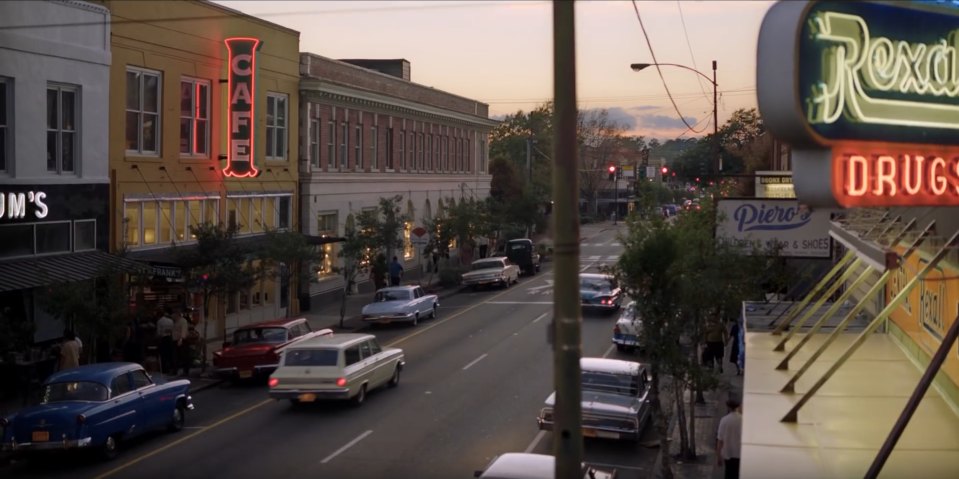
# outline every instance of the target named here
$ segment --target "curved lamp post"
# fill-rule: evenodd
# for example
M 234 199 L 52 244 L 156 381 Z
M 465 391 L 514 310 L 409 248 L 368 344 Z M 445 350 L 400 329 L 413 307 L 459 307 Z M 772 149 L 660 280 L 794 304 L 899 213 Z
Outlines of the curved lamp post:
M 711 83 L 713 87 L 713 114 L 714 136 L 715 163 L 714 167 L 717 174 L 721 171 L 721 165 L 719 155 L 718 121 L 717 108 L 717 89 L 718 85 L 716 79 L 717 62 L 713 59 L 712 64 L 712 78 L 701 72 L 693 68 L 684 65 L 671 63 L 634 63 L 630 65 L 631 69 L 638 72 L 650 66 L 667 66 L 676 67 L 691 71 L 701 76 Z

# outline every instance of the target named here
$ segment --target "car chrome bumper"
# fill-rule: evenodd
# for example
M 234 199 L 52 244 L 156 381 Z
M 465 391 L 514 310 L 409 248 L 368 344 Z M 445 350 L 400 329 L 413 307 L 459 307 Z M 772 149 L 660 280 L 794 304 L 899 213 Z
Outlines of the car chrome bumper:
M 43 451 L 64 450 L 85 448 L 90 446 L 92 442 L 91 436 L 79 439 L 41 442 L 28 442 L 18 443 L 13 441 L 0 444 L 0 451 L 13 453 L 22 452 Z
M 633 346 L 637 347 L 641 345 L 640 344 L 637 336 L 633 335 L 617 335 L 612 337 L 612 343 L 625 346 Z
M 362 316 L 362 321 L 370 323 L 377 323 L 384 324 L 394 322 L 412 322 L 415 316 L 412 313 L 407 315 L 381 316 Z
M 494 278 L 472 279 L 463 279 L 462 284 L 467 286 L 478 285 L 482 285 L 502 283 L 508 280 L 504 278 L 500 277 Z
M 581 427 L 583 437 L 639 440 L 641 432 L 636 430 L 632 430 L 613 428 L 582 426 Z M 554 422 L 537 417 L 538 429 L 545 431 L 553 431 Z
M 299 399 L 304 395 L 313 395 L 315 400 L 334 399 L 349 399 L 349 389 L 345 388 L 337 388 L 335 389 L 291 389 L 269 390 L 269 397 L 275 399 Z

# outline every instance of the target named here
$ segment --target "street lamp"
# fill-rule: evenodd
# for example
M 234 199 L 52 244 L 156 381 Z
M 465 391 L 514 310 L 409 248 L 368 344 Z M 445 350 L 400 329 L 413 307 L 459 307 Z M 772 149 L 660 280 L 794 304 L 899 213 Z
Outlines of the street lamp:
M 670 66 L 685 69 L 693 72 L 704 78 L 712 84 L 713 88 L 713 114 L 714 136 L 713 140 L 715 157 L 715 171 L 719 174 L 721 167 L 719 155 L 718 121 L 717 106 L 717 89 L 718 85 L 716 79 L 717 62 L 713 59 L 712 64 L 712 78 L 697 70 L 684 65 L 671 63 L 634 63 L 630 65 L 632 70 L 638 72 L 650 66 Z

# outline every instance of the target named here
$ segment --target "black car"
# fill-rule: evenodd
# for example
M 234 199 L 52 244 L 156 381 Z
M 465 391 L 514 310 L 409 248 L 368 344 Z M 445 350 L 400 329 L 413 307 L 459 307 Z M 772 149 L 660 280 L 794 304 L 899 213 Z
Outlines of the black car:
M 522 238 L 520 239 L 513 239 L 506 242 L 505 249 L 505 253 L 508 259 L 519 267 L 523 274 L 533 275 L 540 270 L 540 256 L 536 251 L 533 242 L 529 239 Z

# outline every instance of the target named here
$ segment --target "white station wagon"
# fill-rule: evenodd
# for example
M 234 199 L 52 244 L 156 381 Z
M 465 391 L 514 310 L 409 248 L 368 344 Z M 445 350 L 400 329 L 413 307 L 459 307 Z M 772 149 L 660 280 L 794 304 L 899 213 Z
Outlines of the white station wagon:
M 380 386 L 394 387 L 398 385 L 401 371 L 405 365 L 404 352 L 397 348 L 382 348 L 372 334 L 335 334 L 328 336 L 316 337 L 296 343 L 283 351 L 278 368 L 271 375 L 268 383 L 270 397 L 276 399 L 289 399 L 294 405 L 324 399 L 352 400 L 358 406 L 365 401 L 367 393 Z

